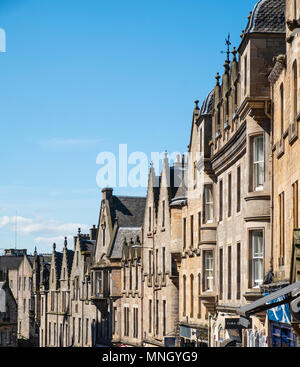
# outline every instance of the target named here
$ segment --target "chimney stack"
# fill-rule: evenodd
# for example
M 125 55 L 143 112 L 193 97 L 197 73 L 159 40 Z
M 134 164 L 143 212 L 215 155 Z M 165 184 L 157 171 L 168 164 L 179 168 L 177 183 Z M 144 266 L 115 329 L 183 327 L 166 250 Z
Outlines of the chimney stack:
M 96 240 L 97 230 L 96 226 L 94 224 L 93 226 L 90 230 L 90 240 Z
M 113 193 L 113 189 L 111 188 L 104 188 L 102 191 L 102 199 L 105 200 L 110 200 L 112 197 Z

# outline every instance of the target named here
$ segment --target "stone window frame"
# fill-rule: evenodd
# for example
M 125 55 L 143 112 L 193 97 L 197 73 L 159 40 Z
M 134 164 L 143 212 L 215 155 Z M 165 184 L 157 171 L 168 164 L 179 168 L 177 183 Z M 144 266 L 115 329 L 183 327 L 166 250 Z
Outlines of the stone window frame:
M 236 192 L 237 196 L 237 203 L 236 212 L 239 213 L 241 212 L 241 205 L 242 199 L 241 201 L 242 195 L 242 185 L 241 180 L 242 182 L 242 177 L 241 164 L 239 164 L 236 171 L 237 173 L 237 188 Z
M 280 266 L 284 266 L 285 260 L 285 209 L 285 192 L 283 191 L 278 195 L 279 213 L 279 250 L 278 265 Z
M 211 247 L 207 247 L 202 250 L 202 272 L 203 276 L 202 281 L 202 288 L 203 292 L 209 292 L 207 293 L 214 292 L 215 288 L 215 264 L 216 258 L 215 253 L 215 249 Z M 212 269 L 207 269 L 206 266 L 206 256 L 208 252 L 212 252 L 212 262 L 213 266 Z M 210 277 L 212 280 L 212 289 L 209 289 L 208 287 L 207 278 L 208 280 L 207 273 L 208 271 L 212 272 L 212 277 Z
M 227 300 L 232 300 L 232 264 L 233 266 L 232 258 L 233 260 L 232 251 L 233 253 L 232 245 L 228 245 L 227 248 Z
M 266 242 L 265 235 L 265 228 L 263 227 L 254 227 L 252 228 L 248 228 L 248 288 L 251 289 L 256 289 L 260 287 L 258 286 L 254 286 L 253 277 L 253 267 L 252 248 L 252 244 L 251 237 L 252 233 L 258 231 L 262 232 L 263 236 L 263 253 L 262 260 L 263 276 L 265 272 L 265 240 Z
M 229 219 L 232 215 L 232 201 L 233 203 L 232 196 L 233 196 L 232 193 L 232 172 L 229 172 L 228 175 L 228 184 L 227 191 L 228 189 L 227 196 L 228 196 L 227 199 L 228 208 L 227 215 Z
M 219 299 L 222 300 L 223 300 L 223 290 L 224 292 L 223 286 L 224 288 L 223 284 L 224 276 L 223 278 L 224 266 L 224 251 L 223 247 L 220 247 L 219 250 Z
M 237 287 L 236 294 L 236 299 L 239 300 L 241 299 L 241 282 L 242 258 L 242 250 L 241 241 L 239 241 L 237 242 L 236 251 L 236 268 L 237 272 L 236 277 L 236 283 Z
M 190 318 L 194 319 L 194 275 L 192 274 L 190 274 Z
M 297 180 L 292 184 L 293 196 L 293 224 L 294 228 L 298 228 L 299 224 L 299 181 Z

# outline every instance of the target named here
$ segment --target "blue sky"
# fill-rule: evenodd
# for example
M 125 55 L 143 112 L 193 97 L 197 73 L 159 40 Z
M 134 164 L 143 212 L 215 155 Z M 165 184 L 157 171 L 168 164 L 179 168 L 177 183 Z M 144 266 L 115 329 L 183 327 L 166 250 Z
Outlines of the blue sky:
M 97 154 L 103 151 L 118 153 L 118 144 L 128 144 L 128 152 L 142 151 L 150 156 L 150 152 L 174 151 L 185 152 L 189 139 L 192 112 L 195 98 L 202 101 L 214 85 L 216 72 L 222 73 L 225 56 L 219 52 L 225 49 L 224 40 L 230 31 L 233 45 L 239 46 L 241 30 L 245 28 L 248 14 L 257 1 L 244 1 L 153 0 L 0 0 L 0 28 L 5 30 L 7 39 L 6 52 L 0 54 L 1 157 L 0 206 L 0 248 L 15 247 L 15 217 L 17 212 L 17 246 L 33 251 L 35 244 L 40 252 L 49 252 L 54 239 L 61 248 L 63 235 L 72 236 L 79 225 L 85 230 L 97 222 L 102 189 L 96 185 L 96 175 L 99 167 L 96 163 Z M 116 188 L 115 193 L 122 195 L 145 195 L 145 189 Z

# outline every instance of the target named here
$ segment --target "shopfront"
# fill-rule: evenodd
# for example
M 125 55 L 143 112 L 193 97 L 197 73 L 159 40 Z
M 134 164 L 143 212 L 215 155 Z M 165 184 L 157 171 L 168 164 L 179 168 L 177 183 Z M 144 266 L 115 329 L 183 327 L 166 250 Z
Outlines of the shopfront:
M 201 326 L 196 325 L 190 326 L 181 325 L 180 328 L 180 346 L 183 347 L 197 347 L 201 348 L 204 347 L 208 347 L 208 329 Z
M 269 328 L 269 345 L 272 347 L 297 347 L 297 340 L 296 336 L 293 332 L 291 325 L 291 318 L 290 307 L 288 303 L 281 305 L 268 310 Z M 271 303 L 278 302 L 285 299 L 284 297 L 280 297 Z

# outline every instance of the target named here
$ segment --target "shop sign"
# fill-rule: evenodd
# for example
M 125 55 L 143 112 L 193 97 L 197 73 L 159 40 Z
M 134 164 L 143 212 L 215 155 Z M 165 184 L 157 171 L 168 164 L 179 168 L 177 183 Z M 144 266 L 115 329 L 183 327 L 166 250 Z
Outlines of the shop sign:
M 175 347 L 176 343 L 176 338 L 174 337 L 165 337 L 164 339 L 164 343 L 165 347 Z
M 245 327 L 241 321 L 240 318 L 226 318 L 225 321 L 225 329 L 245 329 Z M 252 319 L 248 319 L 249 323 L 247 328 L 252 328 Z

